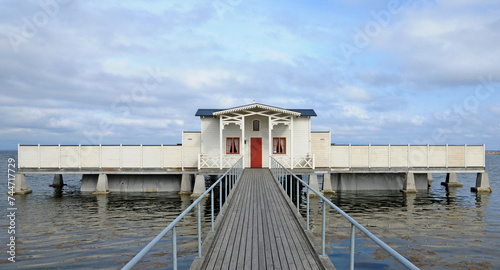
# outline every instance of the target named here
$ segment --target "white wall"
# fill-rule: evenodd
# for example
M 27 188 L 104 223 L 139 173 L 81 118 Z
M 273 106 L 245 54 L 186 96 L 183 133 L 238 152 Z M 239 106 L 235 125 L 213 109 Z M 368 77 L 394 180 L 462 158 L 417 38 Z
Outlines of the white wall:
M 293 128 L 294 130 L 294 157 L 302 157 L 307 155 L 311 153 L 310 148 L 311 143 L 310 138 L 311 133 L 310 126 L 310 117 L 301 117 L 297 118 L 294 118 Z
M 327 132 L 311 132 L 311 151 L 314 155 L 315 161 L 315 167 L 329 167 L 330 161 L 331 139 L 331 135 L 329 131 Z
M 219 155 L 219 147 L 220 143 L 219 138 L 219 119 L 217 118 L 206 117 L 201 119 L 201 155 Z
M 201 132 L 183 132 L 182 141 L 183 167 L 198 167 L 198 156 L 201 152 Z

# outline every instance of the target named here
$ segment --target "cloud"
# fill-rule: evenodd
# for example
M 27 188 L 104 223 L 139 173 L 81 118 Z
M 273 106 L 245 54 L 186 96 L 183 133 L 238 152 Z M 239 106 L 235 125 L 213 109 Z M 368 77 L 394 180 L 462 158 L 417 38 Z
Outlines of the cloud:
M 356 101 L 363 102 L 368 101 L 372 98 L 371 97 L 370 93 L 366 90 L 360 87 L 354 86 L 342 86 L 338 91 L 346 100 L 351 101 Z
M 479 77 L 491 74 L 496 78 L 500 78 L 500 72 L 496 65 L 500 60 L 500 49 L 497 45 L 500 41 L 500 33 L 496 30 L 500 24 L 497 14 L 498 6 L 491 8 L 491 2 L 484 1 L 480 3 L 468 3 L 449 1 L 440 1 L 436 5 L 428 6 L 424 8 L 414 8 L 398 21 L 389 25 L 389 30 L 382 33 L 373 43 L 380 49 L 389 52 L 393 55 L 394 63 L 406 79 L 420 85 L 445 85 L 476 84 Z
M 45 26 L 37 28 L 36 34 L 20 45 L 18 54 L 14 51 L 9 40 L 9 33 L 22 31 L 24 17 L 31 19 L 35 13 L 42 10 L 38 2 L 6 1 L 0 23 L 0 120 L 2 126 L 0 148 L 12 149 L 18 143 L 162 143 L 179 143 L 182 130 L 200 130 L 200 121 L 193 115 L 198 108 L 225 108 L 257 102 L 285 108 L 313 108 L 319 115 L 313 119 L 313 129 L 332 129 L 336 141 L 364 143 L 405 143 L 432 138 L 432 133 L 448 130 L 439 142 L 454 141 L 458 143 L 484 141 L 487 145 L 498 146 L 497 133 L 487 127 L 498 119 L 500 64 L 498 4 L 492 1 L 440 1 L 433 4 L 411 5 L 391 17 L 391 22 L 347 63 L 338 62 L 338 45 L 343 42 L 353 42 L 353 28 L 361 28 L 374 19 L 371 11 L 386 10 L 387 3 L 355 1 L 328 1 L 313 5 L 310 1 L 282 2 L 243 2 L 225 14 L 221 21 L 211 2 L 195 0 L 178 2 L 153 1 L 141 2 L 108 2 L 72 1 L 61 7 Z M 478 76 L 490 77 L 489 88 L 480 92 L 489 96 L 480 99 L 474 112 L 462 117 L 454 111 L 455 105 L 464 107 L 465 101 L 475 97 L 476 87 L 481 86 Z M 455 128 L 457 114 L 460 120 L 459 128 Z
M 351 117 L 363 119 L 369 119 L 368 114 L 364 109 L 359 106 L 351 105 L 344 105 L 342 109 L 343 109 L 343 116 L 351 118 L 349 117 Z

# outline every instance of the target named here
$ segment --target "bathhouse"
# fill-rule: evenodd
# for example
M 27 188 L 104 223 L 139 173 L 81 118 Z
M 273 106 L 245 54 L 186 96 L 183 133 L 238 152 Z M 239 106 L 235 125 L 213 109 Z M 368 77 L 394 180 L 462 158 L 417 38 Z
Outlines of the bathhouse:
M 447 180 L 443 184 L 451 186 L 461 186 L 456 173 L 476 173 L 478 178 L 472 191 L 490 191 L 488 175 L 485 171 L 485 145 L 479 145 L 341 145 L 333 143 L 331 131 L 311 131 L 311 122 L 317 115 L 314 109 L 287 109 L 256 103 L 231 108 L 213 109 L 198 109 L 194 115 L 200 118 L 201 131 L 183 131 L 182 143 L 173 145 L 122 145 L 18 145 L 18 168 L 16 193 L 29 193 L 25 174 L 54 174 L 53 186 L 62 186 L 64 174 L 82 174 L 82 192 L 151 192 L 174 191 L 185 193 L 201 194 L 205 189 L 205 176 L 221 174 L 242 157 L 245 168 L 268 168 L 272 157 L 295 173 L 309 179 L 310 184 L 326 193 L 341 190 L 402 190 L 406 192 L 414 192 L 427 189 L 433 173 L 447 173 Z

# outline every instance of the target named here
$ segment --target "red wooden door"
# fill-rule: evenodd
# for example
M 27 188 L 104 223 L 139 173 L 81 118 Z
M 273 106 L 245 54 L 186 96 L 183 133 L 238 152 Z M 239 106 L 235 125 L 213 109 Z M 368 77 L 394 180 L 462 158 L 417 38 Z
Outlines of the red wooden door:
M 254 168 L 262 168 L 262 138 L 251 138 L 251 167 Z

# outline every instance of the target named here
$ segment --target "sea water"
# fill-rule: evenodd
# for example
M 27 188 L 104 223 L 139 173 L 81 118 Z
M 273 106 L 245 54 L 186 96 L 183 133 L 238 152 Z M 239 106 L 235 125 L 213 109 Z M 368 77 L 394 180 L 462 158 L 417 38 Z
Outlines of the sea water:
M 54 175 L 26 175 L 28 186 L 34 193 L 16 197 L 15 262 L 9 262 L 9 217 L 7 193 L 7 161 L 9 157 L 17 159 L 17 152 L 0 152 L 0 242 L 0 269 L 119 269 L 124 265 L 176 217 L 193 202 L 191 198 L 173 193 L 112 193 L 108 195 L 93 195 L 79 192 L 81 175 L 64 175 L 65 185 L 61 191 L 50 187 Z M 447 188 L 439 184 L 445 180 L 445 174 L 434 174 L 434 181 L 427 192 L 421 191 L 417 194 L 383 191 L 361 192 L 341 192 L 328 197 L 338 206 L 377 236 L 422 269 L 500 269 L 500 197 L 496 195 L 500 190 L 500 156 L 486 156 L 486 164 L 493 194 L 478 194 L 470 192 L 470 187 L 475 186 L 475 174 L 458 174 L 458 180 L 465 185 L 460 188 Z M 329 208 L 327 218 L 328 229 L 326 235 L 328 255 L 338 269 L 346 269 L 349 263 L 350 224 Z M 355 254 L 356 269 L 404 269 L 401 265 L 357 230 Z M 192 211 L 177 227 L 178 255 L 178 269 L 187 269 L 197 254 L 197 225 L 196 211 Z M 172 249 L 171 235 L 169 232 L 136 267 L 140 269 L 172 268 Z M 321 204 L 319 200 L 311 199 L 311 229 L 316 236 L 321 237 Z M 210 200 L 204 200 L 202 210 L 202 228 L 204 235 L 210 228 Z

